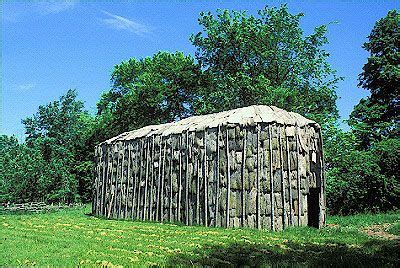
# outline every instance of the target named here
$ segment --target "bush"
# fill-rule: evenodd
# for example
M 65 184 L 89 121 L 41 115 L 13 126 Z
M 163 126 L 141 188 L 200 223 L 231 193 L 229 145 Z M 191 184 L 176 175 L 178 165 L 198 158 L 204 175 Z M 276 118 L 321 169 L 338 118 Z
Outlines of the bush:
M 389 139 L 375 143 L 370 149 L 363 151 L 358 151 L 349 143 L 345 144 L 344 148 L 337 148 L 338 150 L 342 149 L 343 153 L 335 157 L 331 157 L 327 172 L 327 206 L 331 214 L 351 214 L 359 212 L 373 212 L 393 210 L 399 207 L 400 197 L 400 188 L 399 177 L 397 173 L 399 169 L 399 159 L 400 141 L 396 139 Z M 339 133 L 342 138 L 347 136 L 347 141 L 352 140 L 347 133 Z M 330 145 L 334 147 L 339 143 L 335 143 Z M 332 147 L 330 150 L 335 151 Z

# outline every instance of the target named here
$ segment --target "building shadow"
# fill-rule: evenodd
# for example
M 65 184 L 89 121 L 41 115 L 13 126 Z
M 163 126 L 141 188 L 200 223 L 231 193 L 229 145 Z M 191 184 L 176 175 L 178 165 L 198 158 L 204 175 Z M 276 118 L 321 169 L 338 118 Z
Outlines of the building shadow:
M 257 245 L 246 243 L 236 243 L 227 247 L 216 245 L 205 245 L 200 249 L 196 249 L 192 254 L 182 253 L 171 256 L 167 263 L 167 266 L 205 266 L 244 267 L 248 266 L 255 267 L 359 267 L 400 267 L 400 241 L 393 241 L 387 240 L 375 239 L 359 246 L 351 246 L 344 244 L 339 244 L 334 241 L 327 241 L 322 244 L 306 243 L 289 241 L 282 244 L 266 245 Z

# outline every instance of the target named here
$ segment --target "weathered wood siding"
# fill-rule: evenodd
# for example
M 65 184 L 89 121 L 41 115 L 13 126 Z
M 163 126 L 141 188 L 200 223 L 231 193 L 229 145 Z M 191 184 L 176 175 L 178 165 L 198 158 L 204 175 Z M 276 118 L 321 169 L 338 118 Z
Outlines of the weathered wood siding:
M 119 218 L 175 222 L 180 222 L 190 225 L 199 224 L 209 226 L 236 227 L 244 226 L 254 228 L 281 230 L 287 226 L 308 225 L 308 196 L 310 188 L 317 188 L 319 193 L 318 227 L 325 223 L 325 185 L 323 172 L 322 142 L 319 128 L 308 126 L 299 127 L 277 124 L 260 123 L 249 127 L 230 125 L 166 136 L 155 135 L 129 140 L 116 141 L 110 144 L 103 143 L 97 147 L 95 155 L 96 161 L 94 188 L 93 213 L 110 218 Z

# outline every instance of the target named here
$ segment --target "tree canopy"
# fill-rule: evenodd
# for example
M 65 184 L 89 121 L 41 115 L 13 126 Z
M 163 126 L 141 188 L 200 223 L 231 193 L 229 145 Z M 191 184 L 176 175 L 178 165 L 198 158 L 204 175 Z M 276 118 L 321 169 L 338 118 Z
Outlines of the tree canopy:
M 400 121 L 399 117 L 400 85 L 400 14 L 395 10 L 388 12 L 387 16 L 377 21 L 367 41 L 363 46 L 370 54 L 366 64 L 364 65 L 363 70 L 359 77 L 359 86 L 370 92 L 370 96 L 361 100 L 351 113 L 349 122 L 360 141 L 360 147 L 364 149 L 368 148 L 375 141 L 379 141 L 385 138 L 399 136 Z
M 191 41 L 197 47 L 196 58 L 209 77 L 209 85 L 204 87 L 197 106 L 199 112 L 211 112 L 256 104 L 275 105 L 290 111 L 294 111 L 323 123 L 332 118 L 337 119 L 336 96 L 335 90 L 338 77 L 327 61 L 329 54 L 323 47 L 329 42 L 326 37 L 327 25 L 317 26 L 312 34 L 306 36 L 300 25 L 300 20 L 304 14 L 291 14 L 285 4 L 278 8 L 268 7 L 258 11 L 258 16 L 249 15 L 243 11 L 218 10 L 216 14 L 210 12 L 200 13 L 199 23 L 203 29 L 198 33 L 191 36 Z
M 111 77 L 112 85 L 111 90 L 105 93 L 98 104 L 98 109 L 100 114 L 111 111 L 113 118 L 112 120 L 113 124 L 120 132 L 135 129 L 147 125 L 165 123 L 177 120 L 189 116 L 193 114 L 193 104 L 200 85 L 199 78 L 201 74 L 201 70 L 192 57 L 186 56 L 180 52 L 173 53 L 163 52 L 159 52 L 153 56 L 142 59 L 138 59 L 132 58 L 115 66 Z

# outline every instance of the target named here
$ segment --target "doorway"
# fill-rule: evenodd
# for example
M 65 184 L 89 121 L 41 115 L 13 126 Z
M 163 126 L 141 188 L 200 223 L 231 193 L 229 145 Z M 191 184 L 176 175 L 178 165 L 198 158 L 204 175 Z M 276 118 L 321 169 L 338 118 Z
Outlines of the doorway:
M 308 226 L 310 226 L 318 228 L 319 226 L 319 216 L 320 210 L 319 203 L 320 189 L 316 188 L 311 188 L 309 189 L 308 204 Z

